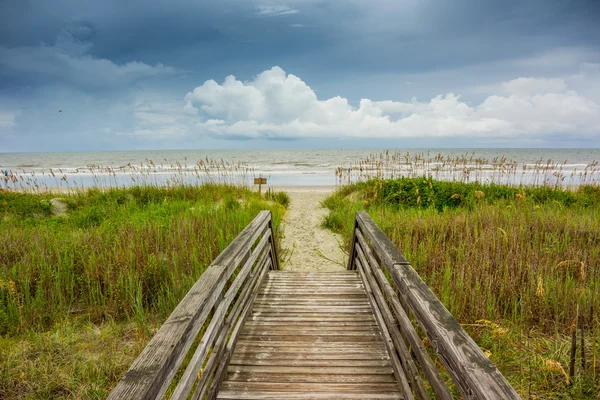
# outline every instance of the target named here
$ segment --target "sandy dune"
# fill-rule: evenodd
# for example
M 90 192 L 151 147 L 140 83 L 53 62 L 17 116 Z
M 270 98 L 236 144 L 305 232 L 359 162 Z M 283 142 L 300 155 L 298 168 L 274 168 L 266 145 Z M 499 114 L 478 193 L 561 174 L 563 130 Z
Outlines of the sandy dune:
M 289 194 L 291 202 L 284 219 L 284 233 L 285 237 L 282 243 L 282 247 L 289 250 L 283 254 L 283 269 L 288 271 L 309 272 L 324 272 L 344 270 L 346 266 L 346 256 L 340 247 L 341 238 L 330 231 L 321 227 L 321 223 L 327 213 L 326 209 L 320 207 L 320 202 L 334 189 L 330 187 L 288 187 L 276 189 L 285 191 Z

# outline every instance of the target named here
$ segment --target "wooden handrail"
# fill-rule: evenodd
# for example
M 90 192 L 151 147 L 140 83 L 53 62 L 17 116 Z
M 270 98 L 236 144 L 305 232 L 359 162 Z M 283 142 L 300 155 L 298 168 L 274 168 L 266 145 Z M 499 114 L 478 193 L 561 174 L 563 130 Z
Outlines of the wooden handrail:
M 158 399 L 163 397 L 195 341 L 202 327 L 206 325 L 209 315 L 212 316 L 191 358 L 176 385 L 171 399 L 187 399 L 194 388 L 192 398 L 214 397 L 226 370 L 232 350 L 237 340 L 237 335 L 243 325 L 268 269 L 279 269 L 271 211 L 262 211 L 229 245 L 210 265 L 178 305 L 141 353 L 111 393 L 108 399 Z M 235 279 L 230 282 L 236 272 Z
M 423 344 L 409 316 L 413 316 L 435 350 L 439 360 L 448 372 L 461 395 L 468 399 L 520 399 L 518 394 L 439 300 L 399 251 L 365 211 L 358 211 L 356 215 L 348 269 L 358 270 L 367 290 L 379 326 L 387 342 L 394 369 L 405 398 L 429 399 L 429 395 L 423 386 L 422 375 L 426 378 L 437 399 L 451 399 L 452 395 Z M 386 276 L 386 272 L 391 278 L 391 283 Z

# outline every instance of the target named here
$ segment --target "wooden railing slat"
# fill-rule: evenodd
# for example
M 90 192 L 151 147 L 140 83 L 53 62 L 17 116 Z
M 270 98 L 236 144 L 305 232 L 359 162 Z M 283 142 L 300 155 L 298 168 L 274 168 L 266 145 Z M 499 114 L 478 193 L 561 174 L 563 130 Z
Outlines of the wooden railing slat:
M 271 261 L 267 259 L 257 272 L 258 278 L 255 285 L 252 287 L 255 289 L 250 291 L 250 299 L 244 303 L 244 307 L 232 331 L 223 356 L 221 358 L 219 367 L 215 375 L 215 381 L 208 393 L 208 399 L 215 399 L 219 387 L 226 373 L 229 362 L 234 348 L 237 342 L 239 332 L 243 327 L 248 315 L 252 309 L 253 304 L 258 294 L 258 289 L 262 284 L 269 268 Z
M 486 357 L 478 346 L 431 291 L 410 265 L 403 264 L 393 266 L 390 272 L 392 277 L 399 289 L 400 293 L 410 305 L 413 312 L 432 345 L 436 350 L 441 360 L 464 396 L 468 398 L 479 399 L 516 399 L 520 398 L 491 361 Z
M 371 288 L 378 307 L 383 317 L 395 347 L 399 354 L 400 361 L 403 367 L 404 372 L 410 381 L 412 387 L 418 399 L 429 400 L 430 398 L 425 389 L 421 377 L 408 349 L 401 333 L 395 322 L 392 314 L 387 305 L 380 288 L 375 282 L 375 278 L 372 272 L 373 266 L 371 266 L 364 253 L 363 249 L 364 241 L 362 244 L 359 240 L 356 247 L 360 261 L 364 269 L 364 273 Z
M 393 341 L 390 335 L 384 320 L 374 298 L 374 293 L 367 280 L 365 272 L 361 262 L 359 259 L 355 259 L 354 264 L 355 268 L 359 271 L 359 275 L 363 283 L 368 299 L 372 306 L 373 314 L 382 334 L 384 342 L 386 346 L 398 385 L 403 395 L 403 400 L 414 400 L 414 397 L 399 359 L 394 347 Z
M 261 211 L 257 216 L 234 240 L 226 249 L 216 257 L 212 264 L 225 265 L 229 265 L 233 263 L 239 264 L 242 256 L 248 246 L 252 245 L 260 235 L 267 224 L 271 216 L 270 211 Z
M 268 227 L 272 233 L 273 239 L 272 237 L 271 244 L 271 269 L 279 269 L 278 255 L 277 246 L 275 238 L 275 233 L 274 229 L 273 220 L 271 217 L 269 220 Z
M 246 262 L 227 291 L 224 297 L 220 302 L 212 317 L 211 322 L 205 332 L 198 346 L 176 388 L 171 398 L 179 400 L 187 399 L 189 393 L 194 383 L 215 336 L 224 323 L 224 317 L 231 303 L 237 294 L 240 287 L 244 282 L 252 267 L 267 245 L 271 236 L 271 232 L 267 230 L 263 237 Z
M 363 211 L 358 211 L 356 217 L 361 227 L 364 234 L 368 236 L 369 241 L 384 265 L 389 266 L 396 264 L 409 264 L 405 257 L 403 256 L 380 228 L 378 227 L 367 213 Z
M 382 288 L 398 322 L 398 327 L 401 332 L 403 337 L 407 339 L 435 395 L 438 400 L 452 400 L 452 396 L 424 346 L 391 285 L 388 281 L 382 269 L 377 267 L 378 263 L 375 259 L 360 230 L 356 230 L 356 235 L 361 247 L 366 250 L 365 254 L 371 267 L 371 269 L 377 280 L 380 288 Z
M 251 271 L 250 276 L 240 293 L 238 300 L 235 303 L 223 327 L 219 333 L 219 335 L 210 358 L 191 399 L 196 400 L 204 397 L 210 388 L 208 384 L 212 376 L 214 369 L 218 369 L 223 356 L 230 333 L 232 322 L 237 320 L 243 307 L 247 302 L 252 290 L 260 275 L 261 268 L 263 268 L 266 259 L 269 252 L 265 250 L 258 261 L 256 268 Z
M 519 395 L 510 385 L 492 362 L 486 357 L 478 346 L 437 298 L 404 257 L 365 211 L 359 211 L 356 215 L 356 222 L 395 283 L 403 301 L 410 309 L 432 345 L 463 396 L 470 399 L 520 399 Z M 352 257 L 356 258 L 356 252 L 353 252 Z
M 204 272 L 202 280 L 198 281 L 147 345 L 129 370 L 108 397 L 110 399 L 152 399 L 162 397 L 172 376 L 179 366 L 198 332 L 204 323 L 226 282 L 227 270 L 220 266 L 214 265 Z
M 227 282 L 234 270 L 250 256 L 251 247 L 259 237 L 269 230 L 272 243 L 274 239 L 272 233 L 272 220 L 270 211 L 261 211 L 210 265 L 178 305 L 141 353 L 121 380 L 109 395 L 108 399 L 153 399 L 162 398 L 212 309 L 222 300 L 222 293 Z M 278 263 L 276 257 L 273 262 Z M 265 253 L 271 254 L 271 250 Z

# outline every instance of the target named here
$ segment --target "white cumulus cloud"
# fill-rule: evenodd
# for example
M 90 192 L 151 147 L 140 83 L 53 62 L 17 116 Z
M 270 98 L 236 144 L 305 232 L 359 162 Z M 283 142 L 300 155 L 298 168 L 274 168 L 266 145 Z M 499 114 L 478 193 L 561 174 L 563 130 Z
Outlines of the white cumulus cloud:
M 221 85 L 211 79 L 185 96 L 185 110 L 199 120 L 196 124 L 198 131 L 217 137 L 234 139 L 245 138 L 269 138 L 273 139 L 341 137 L 366 138 L 439 137 L 538 138 L 559 134 L 572 134 L 580 136 L 598 135 L 600 126 L 600 107 L 595 101 L 571 89 L 565 79 L 521 78 L 502 83 L 500 93 L 488 97 L 479 104 L 469 104 L 453 93 L 439 95 L 428 101 L 419 101 L 413 98 L 410 102 L 361 100 L 358 106 L 352 106 L 347 99 L 338 96 L 322 100 L 318 99 L 315 91 L 298 77 L 276 66 L 263 72 L 247 83 L 229 75 Z M 577 81 L 598 78 L 580 75 L 575 76 Z

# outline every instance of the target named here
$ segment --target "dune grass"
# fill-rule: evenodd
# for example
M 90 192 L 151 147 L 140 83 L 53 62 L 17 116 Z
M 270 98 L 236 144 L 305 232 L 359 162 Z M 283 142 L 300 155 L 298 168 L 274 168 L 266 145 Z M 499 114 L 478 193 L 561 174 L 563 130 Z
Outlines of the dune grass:
M 600 348 L 600 322 L 598 311 L 600 304 L 600 187 L 587 186 L 571 191 L 545 187 L 512 187 L 471 183 L 443 182 L 425 178 L 404 178 L 393 180 L 373 180 L 343 187 L 323 202 L 330 210 L 324 226 L 341 233 L 349 243 L 352 233 L 354 212 L 360 209 L 366 210 L 401 251 L 448 309 L 476 340 L 523 397 L 546 398 L 595 398 L 600 382 L 600 366 L 597 359 Z M 571 333 L 576 325 L 578 338 L 575 377 L 569 377 Z M 585 337 L 581 346 L 581 331 Z
M 104 398 L 133 361 L 152 335 L 210 263 L 245 226 L 263 209 L 272 209 L 276 232 L 286 207 L 275 201 L 268 201 L 250 190 L 230 185 L 209 184 L 198 186 L 174 186 L 166 188 L 151 186 L 57 194 L 33 194 L 2 191 L 0 197 L 0 398 Z M 50 200 L 57 197 L 66 205 L 67 213 L 61 216 L 54 215 Z

